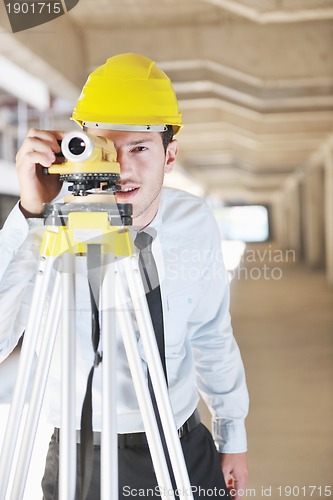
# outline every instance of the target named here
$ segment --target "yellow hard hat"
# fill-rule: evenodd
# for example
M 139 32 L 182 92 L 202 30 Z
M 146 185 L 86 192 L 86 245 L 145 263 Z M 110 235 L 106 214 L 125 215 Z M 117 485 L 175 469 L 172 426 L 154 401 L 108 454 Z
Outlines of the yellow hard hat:
M 144 56 L 132 53 L 125 53 L 109 58 L 106 63 L 92 72 L 83 88 L 71 118 L 81 126 L 92 127 L 109 130 L 156 131 L 160 132 L 166 130 L 166 125 L 173 125 L 174 135 L 183 127 L 181 114 L 179 112 L 177 99 L 170 80 L 166 74 L 158 68 L 155 62 Z

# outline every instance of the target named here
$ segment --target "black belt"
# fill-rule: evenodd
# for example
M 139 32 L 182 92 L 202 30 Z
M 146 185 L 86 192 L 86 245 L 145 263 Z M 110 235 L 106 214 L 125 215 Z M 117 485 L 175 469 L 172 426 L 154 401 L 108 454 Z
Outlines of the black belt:
M 137 446 L 148 446 L 146 435 L 144 432 L 136 433 L 118 434 L 118 447 L 121 448 Z M 193 413 L 178 430 L 178 434 L 179 438 L 181 438 L 196 428 L 200 423 L 200 418 L 198 410 L 195 410 Z M 93 432 L 93 444 L 96 446 L 101 446 L 101 432 Z M 60 429 L 55 427 L 54 431 L 54 435 L 56 442 L 59 442 L 60 436 Z M 76 440 L 77 444 L 80 444 L 80 433 L 79 429 L 76 433 Z

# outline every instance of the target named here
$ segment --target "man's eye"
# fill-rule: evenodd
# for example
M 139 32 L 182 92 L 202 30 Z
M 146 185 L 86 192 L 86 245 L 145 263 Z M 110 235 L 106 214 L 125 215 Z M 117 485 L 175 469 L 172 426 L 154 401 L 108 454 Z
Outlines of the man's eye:
M 135 147 L 132 151 L 135 151 L 142 152 L 147 150 L 147 147 L 143 146 L 139 146 Z

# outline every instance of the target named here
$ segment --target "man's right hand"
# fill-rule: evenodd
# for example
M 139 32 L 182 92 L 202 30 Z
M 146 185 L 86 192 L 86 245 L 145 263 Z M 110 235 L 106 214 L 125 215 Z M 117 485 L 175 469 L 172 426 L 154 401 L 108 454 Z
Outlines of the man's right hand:
M 43 204 L 51 202 L 60 192 L 62 185 L 59 179 L 59 175 L 54 174 L 50 175 L 43 174 L 42 167 L 49 167 L 55 163 L 62 163 L 61 159 L 56 158 L 55 154 L 60 152 L 60 147 L 57 141 L 63 138 L 65 132 L 53 131 L 47 131 L 35 129 L 30 129 L 23 143 L 16 156 L 16 164 L 20 188 L 20 208 L 25 217 L 37 217 L 41 215 L 43 211 Z

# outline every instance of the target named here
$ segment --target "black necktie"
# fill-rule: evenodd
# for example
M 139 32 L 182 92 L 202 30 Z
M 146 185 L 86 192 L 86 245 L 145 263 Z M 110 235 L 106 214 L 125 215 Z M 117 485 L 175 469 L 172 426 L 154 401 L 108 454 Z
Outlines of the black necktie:
M 146 232 L 141 231 L 137 233 L 135 241 L 135 246 L 140 250 L 139 255 L 139 267 L 146 295 L 147 302 L 155 334 L 157 344 L 159 351 L 164 372 L 167 381 L 165 354 L 164 330 L 163 319 L 163 314 L 160 288 L 156 264 L 152 252 L 152 247 L 153 237 Z

